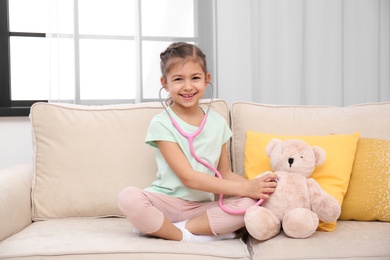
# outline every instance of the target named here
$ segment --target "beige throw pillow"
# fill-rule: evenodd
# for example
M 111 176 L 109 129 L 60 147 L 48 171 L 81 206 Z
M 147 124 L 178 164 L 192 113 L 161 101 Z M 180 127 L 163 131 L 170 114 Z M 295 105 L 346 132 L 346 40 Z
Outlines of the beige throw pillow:
M 131 105 L 99 106 L 65 105 L 42 103 L 37 103 L 32 106 L 30 116 L 32 124 L 34 148 L 34 174 L 32 192 L 33 220 L 42 220 L 71 217 L 90 217 L 123 216 L 117 205 L 117 195 L 123 188 L 130 186 L 147 187 L 154 179 L 157 171 L 154 155 L 154 149 L 144 143 L 148 126 L 153 116 L 162 111 L 160 102 Z M 226 103 L 222 101 L 215 101 L 212 107 L 228 119 L 228 111 Z

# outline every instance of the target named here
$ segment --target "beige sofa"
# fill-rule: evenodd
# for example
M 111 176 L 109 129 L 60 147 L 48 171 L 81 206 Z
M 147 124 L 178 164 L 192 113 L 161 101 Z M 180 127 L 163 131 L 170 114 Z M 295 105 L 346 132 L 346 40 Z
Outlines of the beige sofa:
M 0 259 L 228 259 L 390 259 L 390 194 L 390 153 L 389 149 L 390 131 L 390 103 L 365 104 L 347 107 L 275 106 L 238 102 L 233 104 L 230 110 L 223 100 L 215 100 L 212 107 L 222 114 L 230 124 L 234 134 L 229 147 L 233 170 L 244 175 L 246 147 L 246 131 L 253 131 L 278 135 L 334 135 L 360 132 L 360 139 L 353 149 L 354 155 L 347 182 L 348 190 L 343 202 L 344 220 L 339 220 L 335 232 L 317 232 L 309 239 L 290 239 L 282 233 L 268 241 L 260 242 L 249 237 L 208 243 L 183 243 L 139 236 L 132 232 L 132 227 L 116 206 L 116 197 L 120 190 L 129 185 L 145 187 L 155 178 L 154 149 L 144 144 L 144 137 L 151 118 L 162 110 L 158 102 L 134 105 L 102 106 L 85 106 L 38 103 L 31 108 L 31 115 L 34 155 L 33 164 L 17 165 L 0 171 Z M 374 154 L 384 155 L 384 158 L 369 158 L 368 162 L 373 161 L 373 167 L 367 165 L 364 142 L 369 137 L 378 141 Z M 359 173 L 359 167 L 376 168 L 363 174 Z

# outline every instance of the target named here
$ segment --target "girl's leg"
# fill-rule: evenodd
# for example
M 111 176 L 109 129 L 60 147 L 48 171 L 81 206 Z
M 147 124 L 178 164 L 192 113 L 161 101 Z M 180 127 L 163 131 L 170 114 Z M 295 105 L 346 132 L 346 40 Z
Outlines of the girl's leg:
M 135 187 L 128 187 L 119 194 L 118 201 L 118 205 L 133 225 L 143 233 L 166 239 L 179 241 L 198 242 L 206 242 L 229 238 L 232 237 L 223 237 L 196 235 L 187 230 L 185 226 L 186 222 L 180 222 L 192 216 L 199 215 L 202 211 L 205 212 L 204 203 L 195 203 L 186 201 L 166 195 L 148 192 Z M 179 223 L 172 224 L 172 222 L 179 222 Z
M 198 216 L 191 219 L 187 222 L 186 227 L 189 231 L 195 234 L 210 235 L 210 234 L 217 235 L 229 234 L 245 226 L 244 219 L 244 214 L 237 215 L 224 212 L 217 204 L 213 205 L 204 213 Z M 236 209 L 244 209 L 248 208 L 256 203 L 256 201 L 250 198 L 238 197 L 233 197 L 224 200 L 224 204 L 227 208 Z
M 180 229 L 169 221 L 168 219 L 164 217 L 163 223 L 160 229 L 155 232 L 151 233 L 150 234 L 150 235 L 170 240 L 181 241 L 183 240 L 183 235 L 184 235 Z
M 210 225 L 207 213 L 206 211 L 200 215 L 188 220 L 186 224 L 185 223 L 185 228 L 191 232 L 191 233 L 201 235 L 215 235 L 212 231 Z
M 128 187 L 121 192 L 118 197 L 118 206 L 126 216 L 126 217 L 141 233 L 148 234 L 171 240 L 176 240 L 178 241 L 182 239 L 182 232 L 169 221 L 160 210 L 154 206 L 154 195 L 136 187 Z

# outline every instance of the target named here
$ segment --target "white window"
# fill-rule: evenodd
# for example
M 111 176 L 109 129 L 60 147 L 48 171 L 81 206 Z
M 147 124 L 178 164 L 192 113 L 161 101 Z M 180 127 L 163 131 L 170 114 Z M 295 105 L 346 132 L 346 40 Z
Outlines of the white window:
M 34 0 L 9 0 L 11 100 L 45 100 L 91 104 L 133 103 L 156 100 L 160 86 L 159 54 L 171 43 L 175 41 L 191 42 L 200 46 L 207 56 L 209 70 L 214 71 L 214 39 L 209 35 L 214 35 L 214 1 L 203 0 Z

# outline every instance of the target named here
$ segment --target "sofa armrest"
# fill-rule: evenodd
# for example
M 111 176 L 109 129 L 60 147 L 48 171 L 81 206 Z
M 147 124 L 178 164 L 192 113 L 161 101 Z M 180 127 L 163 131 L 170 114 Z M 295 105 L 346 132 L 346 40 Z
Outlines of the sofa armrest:
M 20 231 L 32 223 L 31 194 L 33 170 L 32 163 L 28 164 L 20 164 L 0 170 L 0 241 Z

